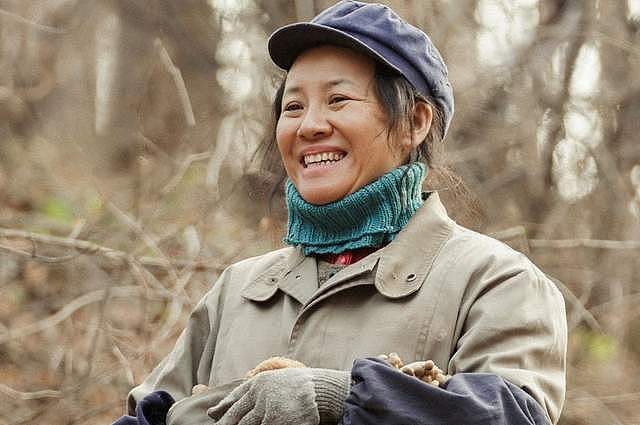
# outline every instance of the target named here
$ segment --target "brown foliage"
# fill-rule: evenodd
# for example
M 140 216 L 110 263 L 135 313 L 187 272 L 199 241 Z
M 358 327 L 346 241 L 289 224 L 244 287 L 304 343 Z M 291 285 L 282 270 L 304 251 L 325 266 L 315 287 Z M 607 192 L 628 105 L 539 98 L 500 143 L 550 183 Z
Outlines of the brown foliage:
M 0 424 L 108 422 L 123 413 L 125 393 L 170 349 L 191 308 L 226 264 L 279 246 L 283 219 L 278 196 L 268 210 L 271 176 L 261 175 L 251 156 L 265 130 L 276 71 L 266 59 L 266 35 L 277 26 L 315 14 L 332 0 L 174 1 L 110 0 L 87 2 L 73 0 L 37 1 L 0 1 Z M 429 32 L 447 60 L 456 95 L 456 115 L 439 163 L 455 170 L 474 195 L 462 195 L 458 179 L 433 171 L 427 186 L 441 190 L 449 210 L 460 222 L 493 234 L 526 253 L 559 284 L 566 296 L 571 333 L 568 398 L 561 424 L 638 423 L 640 351 L 640 317 L 635 306 L 639 298 L 640 206 L 640 79 L 639 18 L 629 13 L 624 1 L 387 0 L 402 15 Z M 466 199 L 484 211 L 474 215 Z

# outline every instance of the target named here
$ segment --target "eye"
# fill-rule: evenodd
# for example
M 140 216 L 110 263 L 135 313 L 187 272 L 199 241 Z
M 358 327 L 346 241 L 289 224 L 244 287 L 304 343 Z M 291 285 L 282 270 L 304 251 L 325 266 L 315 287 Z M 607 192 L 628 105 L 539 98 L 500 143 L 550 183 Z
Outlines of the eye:
M 329 103 L 332 104 L 334 104 L 342 102 L 349 100 L 350 99 L 346 96 L 342 95 L 333 95 L 335 96 L 331 96 Z
M 284 106 L 283 111 L 288 112 L 297 111 L 302 109 L 302 105 L 300 103 L 296 102 L 289 102 Z

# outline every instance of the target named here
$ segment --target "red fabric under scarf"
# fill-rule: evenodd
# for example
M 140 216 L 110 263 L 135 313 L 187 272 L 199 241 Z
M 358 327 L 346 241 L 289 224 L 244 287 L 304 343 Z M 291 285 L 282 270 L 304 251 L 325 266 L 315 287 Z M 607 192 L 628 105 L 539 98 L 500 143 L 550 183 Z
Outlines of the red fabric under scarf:
M 362 248 L 356 250 L 343 252 L 338 254 L 328 254 L 320 255 L 319 259 L 332 264 L 343 265 L 349 265 L 354 263 L 364 258 L 379 248 Z

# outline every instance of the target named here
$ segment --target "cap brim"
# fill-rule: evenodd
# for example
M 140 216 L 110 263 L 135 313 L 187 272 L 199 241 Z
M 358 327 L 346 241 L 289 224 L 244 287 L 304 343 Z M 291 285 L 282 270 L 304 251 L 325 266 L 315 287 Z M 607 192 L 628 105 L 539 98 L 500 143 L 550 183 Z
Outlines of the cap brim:
M 329 44 L 349 48 L 362 53 L 388 66 L 398 72 L 397 68 L 380 55 L 358 39 L 346 33 L 331 27 L 308 22 L 292 24 L 282 27 L 273 33 L 268 41 L 268 50 L 271 58 L 274 63 L 283 70 L 289 70 L 299 54 L 308 49 L 325 44 Z

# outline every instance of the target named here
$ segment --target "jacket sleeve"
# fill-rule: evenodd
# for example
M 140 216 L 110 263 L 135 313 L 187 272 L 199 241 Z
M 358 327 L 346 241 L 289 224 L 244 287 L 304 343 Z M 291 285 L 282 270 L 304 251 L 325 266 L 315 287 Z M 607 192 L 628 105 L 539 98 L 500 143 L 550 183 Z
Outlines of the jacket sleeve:
M 467 282 L 459 304 L 449 301 L 448 306 L 458 305 L 455 336 L 446 370 L 453 376 L 443 389 L 429 386 L 412 377 L 406 377 L 376 360 L 355 361 L 352 371 L 352 389 L 345 403 L 343 425 L 356 425 L 372 423 L 415 424 L 503 424 L 520 425 L 557 423 L 564 399 L 565 385 L 565 358 L 567 339 L 566 319 L 563 298 L 553 283 L 524 256 L 509 249 L 492 243 L 486 253 L 480 255 L 473 245 L 459 260 L 468 266 L 450 274 L 448 278 L 463 279 Z
M 497 375 L 528 393 L 540 404 L 552 423 L 558 421 L 564 399 L 567 334 L 566 318 L 563 297 L 553 283 L 522 254 L 510 251 L 505 255 L 498 255 L 474 271 L 461 306 L 458 319 L 459 335 L 447 368 L 448 374 L 469 373 L 488 373 Z
M 495 375 L 477 373 L 463 373 L 453 376 L 442 388 L 434 387 L 391 368 L 380 360 L 371 358 L 355 361 L 352 371 L 352 384 L 350 393 L 344 405 L 344 413 L 340 424 L 345 425 L 384 424 L 405 425 L 463 424 L 468 425 L 547 425 L 548 421 L 540 405 L 528 394 L 516 386 Z
M 172 350 L 152 371 L 141 384 L 131 390 L 128 395 L 127 404 L 129 414 L 134 416 L 137 403 L 142 400 L 150 393 L 161 390 L 165 391 L 177 400 L 191 395 L 191 390 L 195 384 L 209 381 L 211 361 L 214 352 L 218 326 L 216 320 L 217 312 L 224 287 L 228 274 L 228 269 L 219 278 L 212 288 L 200 301 L 191 314 L 185 328 L 182 332 Z
M 136 406 L 135 416 L 123 416 L 111 425 L 165 425 L 168 410 L 173 405 L 174 401 L 170 394 L 163 391 L 157 391 L 149 394 L 142 399 Z

